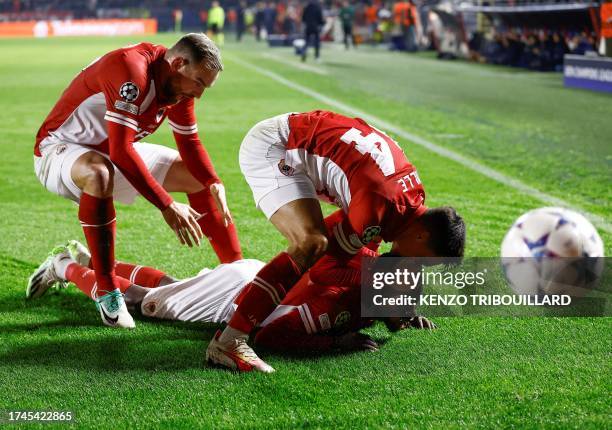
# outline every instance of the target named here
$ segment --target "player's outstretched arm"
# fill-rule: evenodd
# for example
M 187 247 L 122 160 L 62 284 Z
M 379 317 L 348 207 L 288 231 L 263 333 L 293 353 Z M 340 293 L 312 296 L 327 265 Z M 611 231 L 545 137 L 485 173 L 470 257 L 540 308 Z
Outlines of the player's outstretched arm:
M 209 155 L 202 143 L 199 137 L 193 99 L 187 99 L 174 106 L 170 112 L 168 118 L 179 153 L 188 170 L 204 187 L 208 187 L 211 193 L 219 210 L 223 214 L 224 222 L 226 227 L 233 222 L 226 199 L 225 189 L 215 170 Z
M 138 190 L 140 194 L 157 207 L 161 211 L 165 221 L 176 234 L 180 242 L 189 246 L 198 245 L 203 235 L 196 219 L 199 215 L 189 206 L 178 202 L 174 202 L 172 198 L 155 179 L 148 170 L 144 162 L 133 147 L 133 143 L 135 136 L 135 131 L 128 127 L 111 121 L 107 122 L 109 137 L 109 156 L 114 165 L 121 171 L 129 182 Z
M 365 350 L 374 351 L 378 351 L 378 346 L 376 342 L 367 335 L 357 332 L 350 332 L 343 335 L 309 334 L 302 331 L 288 329 L 282 322 L 282 318 L 262 328 L 256 335 L 255 340 L 256 345 L 277 351 L 292 352 L 322 352 L 334 350 L 351 351 Z

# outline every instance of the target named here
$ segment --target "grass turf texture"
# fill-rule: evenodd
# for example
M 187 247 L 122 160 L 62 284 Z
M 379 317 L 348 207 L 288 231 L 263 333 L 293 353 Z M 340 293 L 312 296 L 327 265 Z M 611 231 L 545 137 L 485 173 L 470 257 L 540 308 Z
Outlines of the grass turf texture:
M 255 428 L 288 427 L 508 427 L 602 428 L 611 426 L 610 319 L 558 319 L 450 318 L 436 320 L 441 329 L 434 333 L 408 331 L 390 337 L 380 325 L 369 332 L 385 344 L 378 353 L 319 357 L 264 356 L 278 371 L 272 376 L 254 374 L 240 375 L 203 367 L 203 352 L 215 329 L 205 325 L 138 320 L 136 330 L 129 332 L 103 328 L 93 304 L 73 289 L 28 303 L 23 300 L 26 278 L 54 245 L 71 238 L 82 239 L 74 204 L 44 191 L 32 172 L 32 145 L 37 128 L 72 77 L 95 57 L 136 40 L 122 37 L 0 41 L 4 58 L 0 67 L 0 136 L 3 158 L 0 168 L 0 379 L 2 386 L 0 409 L 73 410 L 78 424 L 91 427 L 160 428 L 229 427 Z M 237 165 L 237 151 L 243 135 L 255 122 L 278 113 L 327 107 L 240 65 L 235 59 L 251 62 L 466 155 L 540 189 L 610 219 L 610 96 L 562 88 L 561 76 L 437 61 L 425 55 L 412 56 L 369 50 L 350 52 L 323 49 L 325 64 L 315 66 L 327 76 L 300 70 L 290 51 L 274 51 L 275 59 L 261 56 L 269 50 L 251 43 L 224 48 L 226 70 L 215 87 L 197 104 L 200 127 L 206 145 L 225 184 L 246 256 L 266 260 L 284 247 L 282 238 L 256 209 Z M 468 226 L 468 256 L 495 256 L 506 229 L 520 213 L 543 204 L 401 139 L 407 156 L 418 166 L 430 206 L 453 204 L 465 218 Z M 181 247 L 156 210 L 141 198 L 134 206 L 118 206 L 117 255 L 119 259 L 157 266 L 176 276 L 187 276 L 216 263 L 208 246 L 195 250 Z M 146 141 L 172 145 L 170 130 L 164 126 Z M 170 45 L 176 36 L 160 35 L 150 39 Z M 612 235 L 600 232 L 610 255 Z

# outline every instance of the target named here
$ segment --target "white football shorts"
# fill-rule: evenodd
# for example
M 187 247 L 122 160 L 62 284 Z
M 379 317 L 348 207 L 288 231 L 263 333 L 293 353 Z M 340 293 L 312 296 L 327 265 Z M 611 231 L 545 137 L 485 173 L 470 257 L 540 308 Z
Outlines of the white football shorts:
M 318 198 L 313 181 L 303 172 L 287 168 L 283 169 L 289 130 L 288 118 L 290 114 L 288 113 L 261 121 L 250 130 L 242 141 L 239 153 L 239 162 L 241 170 L 252 192 L 256 205 L 269 219 L 279 208 L 292 201 L 305 198 Z
M 95 147 L 84 145 L 57 143 L 41 145 L 41 157 L 34 156 L 34 168 L 36 175 L 45 188 L 51 192 L 79 203 L 82 192 L 73 181 L 71 175 L 72 166 L 80 156 L 90 151 L 97 152 L 108 159 L 108 155 L 95 150 Z M 167 173 L 169 169 L 179 155 L 176 150 L 159 145 L 140 142 L 135 142 L 133 147 L 143 160 L 147 168 L 158 183 L 163 184 Z M 139 193 L 119 170 L 115 167 L 113 195 L 114 200 L 127 204 L 132 204 Z
M 222 264 L 213 269 L 203 269 L 197 276 L 153 289 L 147 293 L 142 302 L 141 309 L 143 315 L 154 318 L 194 322 L 202 322 L 221 323 L 229 321 L 234 312 L 234 301 L 243 288 L 254 278 L 257 272 L 266 264 L 258 260 L 246 259 L 226 264 Z

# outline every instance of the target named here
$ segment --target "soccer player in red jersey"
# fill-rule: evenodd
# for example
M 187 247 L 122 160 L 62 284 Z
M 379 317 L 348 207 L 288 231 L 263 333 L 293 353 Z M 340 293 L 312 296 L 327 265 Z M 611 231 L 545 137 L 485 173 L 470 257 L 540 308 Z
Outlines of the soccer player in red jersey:
M 315 111 L 305 113 L 285 114 L 262 121 L 253 127 L 243 140 L 239 156 L 241 169 L 253 193 L 256 204 L 289 242 L 288 250 L 279 254 L 258 272 L 224 332 L 218 332 L 207 348 L 207 358 L 211 362 L 234 369 L 272 372 L 273 368 L 262 363 L 246 343 L 250 332 L 266 318 L 282 300 L 291 286 L 325 253 L 340 261 L 346 261 L 377 236 L 392 244 L 392 252 L 398 256 L 445 257 L 462 257 L 465 240 L 465 226 L 461 217 L 451 207 L 429 208 L 425 206 L 425 193 L 418 173 L 395 141 L 359 118 L 350 118 L 330 111 Z M 318 199 L 331 202 L 341 207 L 347 216 L 327 233 Z
M 221 262 L 229 262 L 242 258 L 236 231 L 227 205 L 224 188 L 199 138 L 193 101 L 213 85 L 223 67 L 218 48 L 205 35 L 193 33 L 183 36 L 171 49 L 148 43 L 141 43 L 113 51 L 95 60 L 78 74 L 64 92 L 38 131 L 34 152 L 34 166 L 37 177 L 48 190 L 79 203 L 78 215 L 92 256 L 91 264 L 95 272 L 96 288 L 87 292 L 96 302 L 104 323 L 109 326 L 134 327 L 134 322 L 126 309 L 115 273 L 115 200 L 130 204 L 138 194 L 143 196 L 160 210 L 165 221 L 175 232 L 180 242 L 189 245 L 198 244 L 203 234 L 208 237 Z M 162 146 L 139 142 L 155 131 L 166 118 L 173 132 L 178 151 Z M 35 295 L 50 266 L 49 259 L 30 278 L 28 296 Z M 187 192 L 189 205 L 175 202 L 168 192 Z
M 332 349 L 351 350 L 377 350 L 378 346 L 374 340 L 358 331 L 373 324 L 374 319 L 363 319 L 360 315 L 360 278 L 362 257 L 376 258 L 379 254 L 365 247 L 343 266 L 328 256 L 323 257 L 301 278 L 269 316 L 258 327 L 255 343 L 270 349 L 292 352 L 303 351 L 323 351 Z M 143 315 L 152 318 L 196 322 L 227 323 L 246 294 L 246 287 L 264 265 L 262 261 L 248 259 L 220 265 L 213 269 L 204 269 L 195 276 L 180 280 L 176 280 L 156 268 L 121 262 L 116 263 L 116 273 L 128 307 L 140 309 Z M 71 240 L 67 245 L 58 247 L 53 258 L 52 282 L 63 284 L 70 280 L 81 289 L 91 289 L 95 284 L 95 273 L 87 266 L 91 257 L 85 246 Z M 424 317 L 416 316 L 414 309 L 406 309 L 407 319 L 389 318 L 382 319 L 391 331 L 409 327 L 433 329 L 435 325 Z M 49 289 L 39 289 L 33 298 L 40 298 Z

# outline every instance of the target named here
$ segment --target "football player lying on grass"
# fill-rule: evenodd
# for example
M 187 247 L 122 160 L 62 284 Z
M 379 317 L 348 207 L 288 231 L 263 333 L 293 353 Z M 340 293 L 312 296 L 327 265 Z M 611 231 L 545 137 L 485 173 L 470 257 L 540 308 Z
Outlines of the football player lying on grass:
M 377 253 L 364 247 L 347 265 L 340 267 L 330 258 L 323 258 L 299 280 L 270 316 L 261 324 L 254 342 L 269 349 L 293 351 L 322 351 L 334 349 L 376 351 L 379 347 L 374 340 L 359 330 L 372 324 L 374 320 L 360 319 L 360 278 L 362 257 L 374 257 Z M 246 259 L 227 264 L 222 264 L 213 269 L 204 269 L 194 277 L 178 281 L 154 268 L 121 262 L 117 262 L 116 270 L 127 307 L 131 309 L 140 309 L 144 316 L 163 319 L 197 322 L 227 323 L 246 292 L 245 288 L 265 263 L 257 260 Z M 53 285 L 65 286 L 68 281 L 75 283 L 78 288 L 91 293 L 96 288 L 95 272 L 89 268 L 89 254 L 87 248 L 74 240 L 54 250 L 50 269 L 45 274 L 47 282 L 38 283 L 47 286 L 36 291 L 30 298 L 39 298 Z M 384 319 L 388 328 L 392 331 L 408 328 L 434 329 L 435 325 L 425 318 L 416 316 L 408 319 Z

